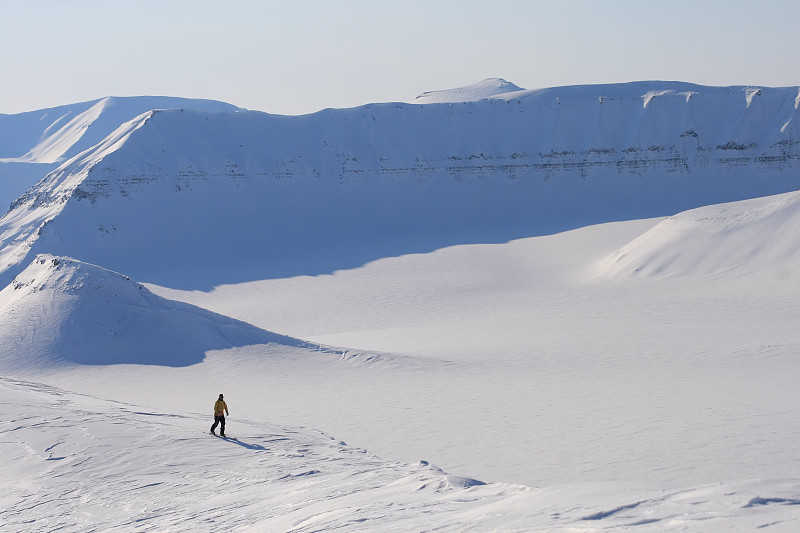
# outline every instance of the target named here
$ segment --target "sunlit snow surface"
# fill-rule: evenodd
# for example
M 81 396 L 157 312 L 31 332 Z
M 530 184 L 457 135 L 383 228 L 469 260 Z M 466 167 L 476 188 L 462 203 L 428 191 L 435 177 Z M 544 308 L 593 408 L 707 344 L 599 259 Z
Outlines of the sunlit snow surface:
M 43 527 L 79 531 L 88 528 L 211 530 L 225 525 L 246 530 L 314 531 L 338 528 L 354 531 L 620 530 L 749 530 L 768 525 L 775 531 L 794 531 L 800 523 L 800 475 L 795 444 L 800 434 L 795 366 L 800 337 L 796 327 L 800 282 L 794 261 L 777 265 L 753 262 L 745 275 L 621 276 L 607 270 L 617 250 L 659 226 L 659 219 L 605 225 L 498 245 L 467 246 L 384 260 L 329 276 L 293 278 L 222 287 L 208 294 L 149 288 L 256 324 L 271 323 L 283 332 L 358 348 L 337 353 L 271 344 L 209 352 L 204 362 L 186 367 L 130 366 L 63 366 L 4 381 L 0 390 L 8 417 L 2 421 L 3 451 L 11 460 L 3 526 L 8 530 Z M 208 435 L 210 402 L 222 391 L 232 409 L 227 432 L 240 440 L 223 442 Z M 759 201 L 758 210 L 776 200 L 790 206 L 789 197 Z M 397 328 L 378 328 L 391 314 Z M 737 209 L 710 207 L 709 213 Z M 418 464 L 421 459 L 445 470 Z
M 0 423 L 0 449 L 5 460 L 0 531 L 85 531 L 89 530 L 234 531 L 471 531 L 590 530 L 649 524 L 656 530 L 672 527 L 755 527 L 769 521 L 791 526 L 797 486 L 787 483 L 765 485 L 758 482 L 722 486 L 713 485 L 681 491 L 629 490 L 619 493 L 606 484 L 536 488 L 498 483 L 486 485 L 472 479 L 448 475 L 430 463 L 405 464 L 382 459 L 313 430 L 238 419 L 236 440 L 223 440 L 201 431 L 208 418 L 202 414 L 165 412 L 73 393 L 38 383 L 0 378 L 0 400 L 9 413 Z
M 139 116 L 87 152 L 75 156 L 22 198 L 0 223 L 0 270 L 9 283 L 0 292 L 0 450 L 3 461 L 0 531 L 166 530 L 171 531 L 616 531 L 797 531 L 800 526 L 800 389 L 797 385 L 800 348 L 800 201 L 793 190 L 797 181 L 796 89 L 715 88 L 657 83 L 524 92 L 513 99 L 424 106 L 386 104 L 291 118 L 260 114 L 167 111 Z M 230 408 L 227 442 L 209 434 L 213 401 L 223 392 Z M 618 98 L 597 97 L 596 91 L 618 91 Z

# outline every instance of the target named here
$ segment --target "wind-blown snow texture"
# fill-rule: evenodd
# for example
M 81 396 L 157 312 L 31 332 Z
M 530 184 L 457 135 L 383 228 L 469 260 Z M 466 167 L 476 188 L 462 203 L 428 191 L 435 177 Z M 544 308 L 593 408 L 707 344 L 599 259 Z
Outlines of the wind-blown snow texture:
M 529 531 L 537 529 L 576 531 L 636 527 L 637 531 L 659 531 L 667 524 L 683 529 L 713 524 L 721 528 L 753 529 L 767 521 L 792 521 L 798 486 L 787 483 L 769 488 L 754 482 L 730 488 L 726 495 L 713 486 L 690 491 L 648 492 L 609 496 L 599 487 L 570 486 L 541 489 L 498 483 L 489 485 L 467 478 L 449 475 L 425 461 L 412 465 L 387 461 L 312 430 L 250 421 L 238 421 L 239 440 L 226 441 L 199 433 L 198 428 L 207 422 L 204 416 L 192 413 L 178 414 L 73 393 L 39 383 L 0 377 L 0 399 L 11 412 L 0 421 L 0 449 L 5 457 L 1 531 L 17 531 L 156 530 L 185 531 L 281 531 L 304 532 L 327 530 L 403 532 L 427 530 L 448 531 Z
M 741 530 L 796 531 L 800 522 L 800 480 L 797 363 L 800 335 L 799 146 L 795 125 L 799 89 L 715 88 L 660 82 L 518 91 L 495 79 L 471 87 L 427 94 L 428 104 L 378 104 L 293 118 L 241 111 L 148 110 L 69 159 L 16 201 L 0 226 L 0 405 L 0 451 L 6 460 L 0 530 L 83 530 L 470 531 L 706 531 Z M 223 391 L 230 407 L 229 442 L 208 435 L 212 402 Z M 54 159 L 63 146 L 54 137 L 28 156 Z

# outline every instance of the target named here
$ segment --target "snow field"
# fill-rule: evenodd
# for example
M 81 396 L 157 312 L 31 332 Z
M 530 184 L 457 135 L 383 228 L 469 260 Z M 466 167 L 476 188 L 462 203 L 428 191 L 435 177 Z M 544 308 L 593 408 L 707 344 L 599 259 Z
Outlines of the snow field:
M 327 367 L 262 371 L 268 380 L 264 391 L 278 416 L 344 435 L 377 453 L 410 461 L 424 455 L 450 472 L 539 486 L 570 482 L 635 482 L 672 487 L 785 474 L 796 458 L 792 442 L 800 429 L 788 406 L 800 401 L 795 383 L 798 277 L 774 278 L 769 268 L 749 278 L 618 279 L 613 281 L 597 274 L 606 257 L 658 223 L 653 220 L 596 226 L 552 236 L 525 239 L 502 245 L 465 246 L 389 259 L 328 276 L 294 278 L 220 287 L 209 293 L 152 289 L 168 298 L 180 299 L 258 325 L 270 323 L 279 331 L 321 343 L 406 356 L 340 371 Z M 299 374 L 317 394 L 293 395 Z
M 222 440 L 208 434 L 208 416 L 141 411 L 137 406 L 104 401 L 35 383 L 2 379 L 2 404 L 16 412 L 2 426 L 4 456 L 13 459 L 4 500 L 4 518 L 0 530 L 11 531 L 26 529 L 77 531 L 96 530 L 129 530 L 214 531 L 222 527 L 232 530 L 314 531 L 319 527 L 339 527 L 368 522 L 362 529 L 385 528 L 398 531 L 424 511 L 455 515 L 482 499 L 497 502 L 527 489 L 507 486 L 478 491 L 461 490 L 477 482 L 444 474 L 428 464 L 415 466 L 387 462 L 307 429 L 277 427 L 236 420 L 237 440 Z M 390 518 L 382 508 L 389 502 L 396 504 Z
M 216 385 L 244 419 L 319 428 L 380 455 L 412 464 L 424 458 L 452 473 L 489 482 L 510 481 L 558 494 L 546 521 L 512 513 L 525 523 L 519 530 L 545 529 L 574 528 L 578 519 L 592 517 L 585 527 L 612 529 L 633 524 L 649 525 L 656 531 L 679 529 L 714 531 L 732 525 L 775 523 L 775 530 L 791 531 L 797 522 L 796 461 L 794 443 L 800 430 L 791 407 L 799 401 L 794 370 L 797 346 L 797 277 L 774 275 L 771 262 L 755 263 L 743 274 L 624 277 L 608 279 L 603 267 L 614 252 L 661 222 L 650 220 L 596 226 L 552 236 L 531 238 L 500 245 L 471 245 L 383 260 L 329 276 L 296 278 L 220 287 L 210 293 L 178 291 L 149 287 L 166 298 L 179 299 L 258 325 L 274 323 L 284 332 L 352 347 L 339 354 L 273 345 L 210 352 L 203 363 L 186 367 L 77 367 L 52 373 L 45 380 L 66 388 L 155 408 L 168 403 L 178 412 L 195 412 Z M 566 494 L 586 495 L 576 518 Z M 390 316 L 396 317 L 397 328 L 378 327 Z M 492 528 L 515 530 L 496 521 Z
M 343 529 L 349 531 L 596 531 L 635 527 L 637 531 L 706 530 L 772 525 L 772 531 L 788 531 L 797 526 L 797 482 L 714 485 L 678 491 L 650 491 L 603 484 L 585 484 L 538 489 L 499 483 L 490 484 L 447 474 L 424 460 L 415 465 L 386 461 L 313 430 L 273 425 L 229 417 L 230 429 L 236 428 L 238 440 L 224 440 L 205 433 L 210 417 L 195 413 L 165 412 L 74 393 L 35 382 L 1 378 L 0 403 L 10 415 L 0 422 L 0 449 L 6 459 L 1 531 L 39 530 L 170 531 L 275 531 L 298 532 Z

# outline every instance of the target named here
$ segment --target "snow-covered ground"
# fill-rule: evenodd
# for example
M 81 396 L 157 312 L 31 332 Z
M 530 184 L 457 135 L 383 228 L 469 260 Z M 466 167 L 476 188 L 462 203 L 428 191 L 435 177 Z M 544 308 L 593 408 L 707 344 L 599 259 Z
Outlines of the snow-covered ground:
M 634 525 L 641 530 L 750 530 L 771 523 L 773 531 L 794 531 L 800 521 L 800 476 L 796 445 L 800 424 L 793 408 L 800 400 L 796 372 L 800 283 L 796 262 L 753 262 L 742 274 L 622 275 L 607 266 L 625 245 L 670 219 L 614 223 L 503 244 L 460 246 L 425 254 L 391 258 L 332 275 L 275 280 L 220 287 L 209 293 L 177 291 L 151 286 L 157 293 L 308 339 L 352 347 L 341 352 L 283 342 L 208 352 L 204 362 L 182 366 L 37 364 L 36 369 L 4 384 L 3 401 L 14 416 L 4 422 L 3 445 L 9 456 L 27 459 L 13 473 L 11 515 L 80 530 L 93 523 L 102 527 L 213 530 L 223 522 L 257 530 L 313 531 L 343 527 L 347 530 L 613 530 Z M 238 443 L 209 441 L 207 405 L 222 391 L 232 409 L 227 432 L 240 438 Z M 750 204 L 758 212 L 775 202 L 792 208 L 796 194 Z M 64 515 L 64 506 L 75 501 L 87 502 L 85 513 Z M 708 208 L 707 216 L 740 208 L 734 205 Z M 490 484 L 460 488 L 463 477 Z M 420 459 L 437 465 L 454 478 L 419 464 Z M 113 502 L 126 493 L 134 500 L 119 508 Z M 369 453 L 338 445 L 340 439 Z
M 473 479 L 449 475 L 424 460 L 412 465 L 390 461 L 310 429 L 236 417 L 236 440 L 223 440 L 202 432 L 208 421 L 205 413 L 155 409 L 75 393 L 40 383 L 0 377 L 0 402 L 7 414 L 0 422 L 0 450 L 4 459 L 1 531 L 331 531 L 582 531 L 617 530 L 629 526 L 641 531 L 686 530 L 750 530 L 770 524 L 772 531 L 790 531 L 797 526 L 797 482 L 713 484 L 686 490 L 649 490 L 605 484 L 580 484 L 537 488 L 501 483 L 484 484 Z
M 753 198 L 796 183 L 792 90 L 716 89 L 694 97 L 686 84 L 625 99 L 642 85 L 596 89 L 617 92 L 616 111 L 642 119 L 638 126 L 608 114 L 589 88 L 525 92 L 520 102 L 468 102 L 455 120 L 449 105 L 368 107 L 293 118 L 249 113 L 164 112 L 145 115 L 122 127 L 95 148 L 73 158 L 30 192 L 0 222 L 4 276 L 14 278 L 0 293 L 0 450 L 5 460 L 0 531 L 84 530 L 255 531 L 728 531 L 796 531 L 800 525 L 800 489 L 798 356 L 800 352 L 800 192 Z M 595 116 L 598 133 L 616 124 L 660 147 L 686 129 L 646 125 L 660 105 L 665 119 L 683 108 L 705 141 L 683 155 L 690 171 L 674 173 L 658 166 L 658 149 L 647 152 L 641 174 L 627 175 L 626 166 L 590 166 L 586 174 L 561 153 L 562 168 L 543 181 L 532 150 L 525 170 L 512 178 L 503 173 L 507 146 L 488 151 L 509 122 L 496 118 L 512 103 L 536 114 L 558 92 L 573 126 Z M 404 135 L 450 122 L 488 127 L 458 143 L 432 145 L 435 135 L 413 142 Z M 212 403 L 221 391 L 229 404 L 228 442 L 208 435 Z M 633 139 L 617 132 L 609 152 L 594 155 L 618 159 Z M 481 170 L 455 160 L 483 146 Z M 428 150 L 429 163 L 414 167 L 412 150 Z M 769 150 L 784 150 L 780 166 L 766 165 Z M 737 121 L 720 111 L 742 98 Z M 600 135 L 587 144 L 571 138 L 586 159 Z M 566 142 L 558 126 L 544 146 Z M 730 195 L 749 199 L 714 206 Z M 719 158 L 735 149 L 737 164 Z M 251 260 L 245 276 L 236 268 Z
M 269 403 L 291 413 L 286 421 L 308 411 L 307 425 L 357 433 L 371 450 L 412 461 L 426 449 L 442 467 L 486 479 L 548 485 L 566 480 L 640 482 L 669 486 L 784 474 L 797 457 L 792 442 L 800 428 L 790 407 L 800 400 L 796 379 L 800 282 L 796 263 L 766 263 L 749 275 L 695 275 L 679 277 L 610 278 L 606 265 L 616 250 L 657 224 L 651 220 L 593 226 L 559 235 L 526 239 L 498 245 L 460 246 L 426 254 L 387 259 L 329 276 L 303 277 L 218 287 L 209 293 L 153 289 L 163 295 L 182 300 L 264 327 L 318 342 L 410 357 L 360 365 L 355 383 L 326 382 L 324 372 L 317 377 L 313 389 L 323 394 L 298 397 L 284 393 L 280 380 L 269 380 Z M 346 406 L 360 403 L 359 398 L 370 398 L 356 414 Z M 733 239 L 727 253 L 735 258 L 739 243 Z M 762 234 L 763 241 L 772 242 L 773 227 Z

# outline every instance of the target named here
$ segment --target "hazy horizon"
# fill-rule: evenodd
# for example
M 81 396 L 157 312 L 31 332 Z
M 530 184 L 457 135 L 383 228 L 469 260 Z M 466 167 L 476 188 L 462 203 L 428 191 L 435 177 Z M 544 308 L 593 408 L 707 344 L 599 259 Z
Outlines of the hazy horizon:
M 475 1 L 452 1 L 391 3 L 310 1 L 295 3 L 240 1 L 221 6 L 206 0 L 107 4 L 96 0 L 24 3 L 0 0 L 0 47 L 9 77 L 0 89 L 0 113 L 11 114 L 111 96 L 161 95 L 222 100 L 245 108 L 283 114 L 304 114 L 330 107 L 350 107 L 373 102 L 409 101 L 422 92 L 464 86 L 489 77 L 500 77 L 525 88 L 651 80 L 683 81 L 706 85 L 796 86 L 800 78 L 789 66 L 800 39 L 793 26 L 800 17 L 800 4 L 782 0 L 763 1 L 756 11 L 743 1 L 697 3 L 681 1 L 665 5 L 619 0 L 597 4 L 586 0 L 554 3 L 508 0 L 487 4 Z

